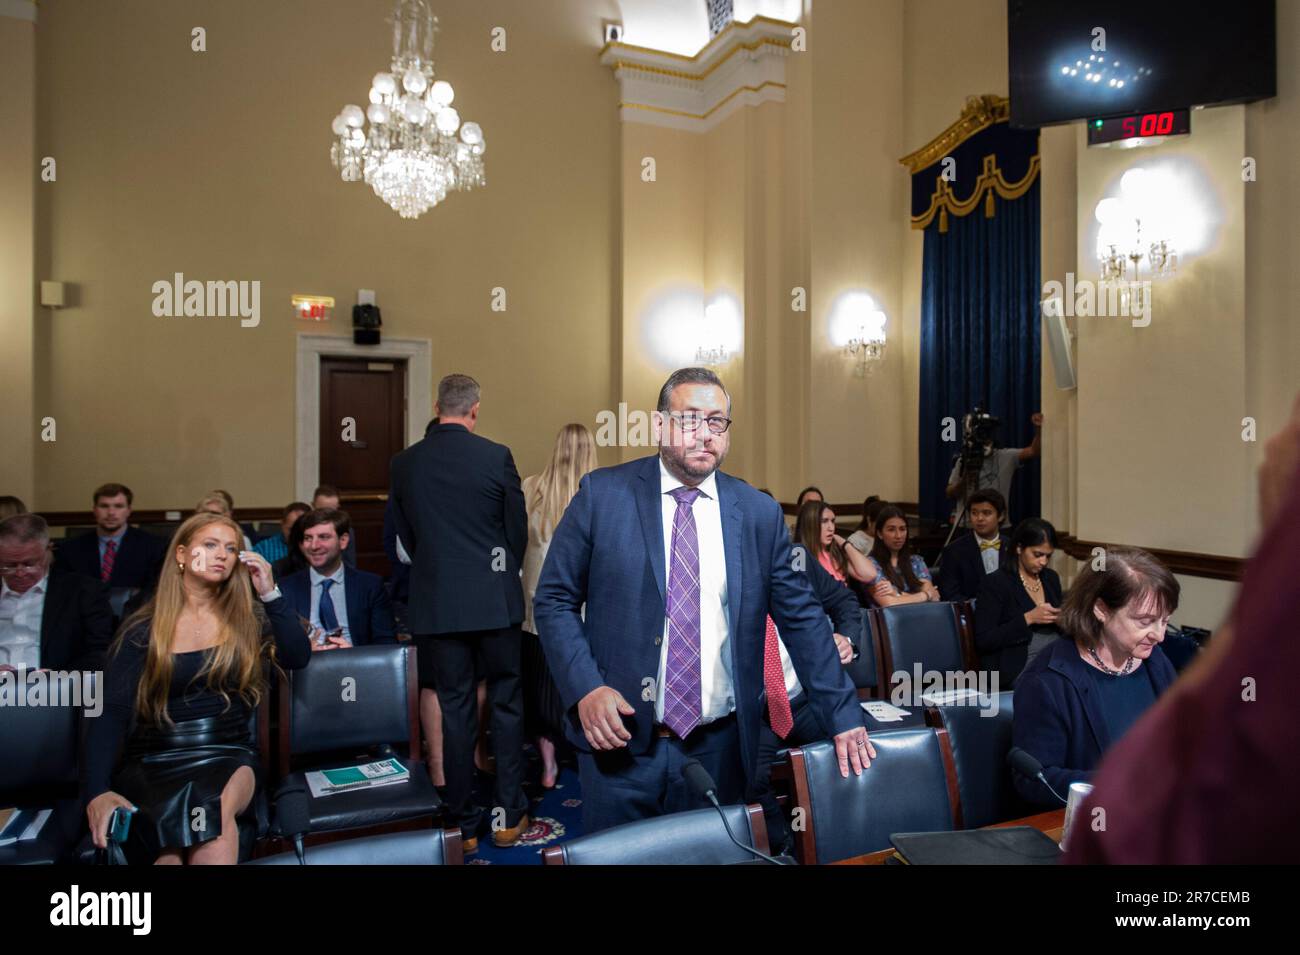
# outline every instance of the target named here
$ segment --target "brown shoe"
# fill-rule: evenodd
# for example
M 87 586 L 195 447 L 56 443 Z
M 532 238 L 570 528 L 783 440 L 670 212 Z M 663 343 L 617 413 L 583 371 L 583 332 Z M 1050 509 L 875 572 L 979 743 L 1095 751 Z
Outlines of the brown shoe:
M 493 842 L 496 847 L 503 848 L 514 846 L 518 842 L 525 831 L 530 827 L 531 823 L 529 816 L 525 813 L 514 827 L 507 827 L 493 832 Z

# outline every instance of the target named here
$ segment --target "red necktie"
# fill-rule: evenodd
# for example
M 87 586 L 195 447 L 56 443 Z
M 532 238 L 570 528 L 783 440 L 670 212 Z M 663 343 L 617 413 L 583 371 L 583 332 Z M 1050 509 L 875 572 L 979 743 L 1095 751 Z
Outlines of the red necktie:
M 113 570 L 115 557 L 115 553 L 117 542 L 114 540 L 109 540 L 105 542 L 105 548 L 101 563 L 101 580 L 106 583 L 110 580 Z
M 779 649 L 777 627 L 769 615 L 766 622 L 766 631 L 764 661 L 764 681 L 767 694 L 768 706 L 771 728 L 782 739 L 787 738 L 793 727 L 792 711 L 787 693 Z

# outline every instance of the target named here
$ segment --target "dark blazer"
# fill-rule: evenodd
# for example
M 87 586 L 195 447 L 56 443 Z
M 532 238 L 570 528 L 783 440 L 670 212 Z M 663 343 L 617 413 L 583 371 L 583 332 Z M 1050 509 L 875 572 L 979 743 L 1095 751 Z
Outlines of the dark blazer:
M 974 531 L 968 531 L 955 539 L 943 550 L 936 581 L 942 599 L 947 602 L 958 602 L 976 599 L 986 574 L 980 549 Z M 1011 547 L 1007 534 L 1003 533 L 1000 538 L 998 567 L 1010 557 Z
M 54 670 L 97 670 L 103 667 L 105 655 L 113 636 L 114 618 L 108 599 L 108 589 L 99 580 L 64 571 L 50 570 L 42 613 L 40 640 L 40 664 L 42 668 Z
M 353 646 L 396 642 L 394 619 L 390 600 L 380 576 L 367 572 L 344 566 L 344 594 L 349 632 Z M 290 608 L 305 619 L 310 619 L 311 603 L 310 571 L 305 569 L 286 576 L 278 581 L 281 592 Z
M 1088 665 L 1080 658 L 1074 641 L 1064 636 L 1038 655 L 1025 670 L 1015 690 L 1013 700 L 1013 744 L 1041 761 L 1047 781 L 1065 799 L 1070 782 L 1091 782 L 1093 771 L 1112 742 L 1106 721 L 1098 703 Z M 1174 682 L 1177 672 L 1158 645 L 1141 667 L 1138 675 L 1145 673 L 1157 698 Z M 1014 784 L 1023 797 L 1035 803 L 1056 808 L 1061 805 L 1040 782 L 1012 771 Z
M 816 597 L 824 612 L 831 618 L 834 632 L 842 635 L 852 643 L 856 650 L 861 651 L 862 625 L 862 608 L 855 594 L 845 585 L 830 575 L 817 560 L 805 552 L 805 573 Z
M 637 712 L 626 719 L 631 754 L 644 754 L 650 746 L 655 700 L 642 697 L 643 680 L 658 673 L 665 614 L 666 575 L 658 455 L 586 474 L 554 533 L 534 596 L 534 616 L 548 662 L 569 717 L 564 728 L 569 741 L 582 752 L 592 751 L 575 716 L 578 701 L 604 684 L 618 691 Z M 761 718 L 765 706 L 763 668 L 766 616 L 772 615 L 818 719 L 835 734 L 864 725 L 853 684 L 839 661 L 824 612 L 813 593 L 807 574 L 795 570 L 790 540 L 780 507 L 771 497 L 720 471 L 716 476 L 726 567 L 730 654 L 742 761 L 747 778 L 754 779 Z
M 1031 629 L 1022 616 L 1033 609 L 1035 604 L 1016 575 L 1003 569 L 984 575 L 975 605 L 975 644 L 980 656 L 981 669 L 999 671 L 1001 686 L 1009 689 L 1026 666 L 1029 643 L 1034 633 L 1057 633 L 1055 626 L 1037 626 Z M 1059 608 L 1062 603 L 1062 589 L 1059 577 L 1051 568 L 1044 568 L 1040 576 L 1046 601 Z
M 520 570 L 527 542 L 527 517 L 519 476 L 509 448 L 472 433 L 461 424 L 439 424 L 430 429 L 423 440 L 394 456 L 391 469 L 394 516 L 398 533 L 413 563 L 410 580 L 409 620 L 412 633 L 419 635 L 498 629 L 520 624 L 525 616 Z
M 128 587 L 151 593 L 156 587 L 169 543 L 160 536 L 128 526 L 115 555 L 112 575 L 107 583 L 110 588 Z M 63 540 L 56 548 L 54 568 L 79 574 L 101 580 L 98 533 L 93 529 L 87 533 Z

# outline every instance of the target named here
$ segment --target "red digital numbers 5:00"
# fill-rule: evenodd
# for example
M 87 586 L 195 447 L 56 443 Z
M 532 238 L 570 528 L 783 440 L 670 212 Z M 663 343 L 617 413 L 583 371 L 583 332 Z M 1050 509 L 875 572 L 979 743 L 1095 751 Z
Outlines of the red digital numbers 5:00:
M 1127 117 L 1122 120 L 1123 133 L 1126 138 L 1140 136 L 1167 135 L 1172 130 L 1174 122 L 1174 112 L 1169 112 L 1145 114 L 1139 117 Z

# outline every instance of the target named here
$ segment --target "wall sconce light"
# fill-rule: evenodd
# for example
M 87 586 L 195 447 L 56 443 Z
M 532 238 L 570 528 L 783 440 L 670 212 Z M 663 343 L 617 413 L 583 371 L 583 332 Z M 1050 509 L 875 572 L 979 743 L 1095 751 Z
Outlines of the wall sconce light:
M 864 377 L 872 373 L 885 356 L 886 346 L 885 326 L 887 318 L 884 312 L 878 308 L 873 298 L 865 292 L 854 291 L 842 294 L 833 305 L 831 316 L 832 342 L 842 344 L 844 354 L 854 360 L 853 368 L 855 377 Z
M 743 324 L 738 304 L 733 297 L 727 294 L 719 294 L 704 308 L 704 329 L 695 354 L 695 365 L 712 367 L 724 364 L 732 357 L 735 349 L 728 347 L 728 343 L 739 344 Z

